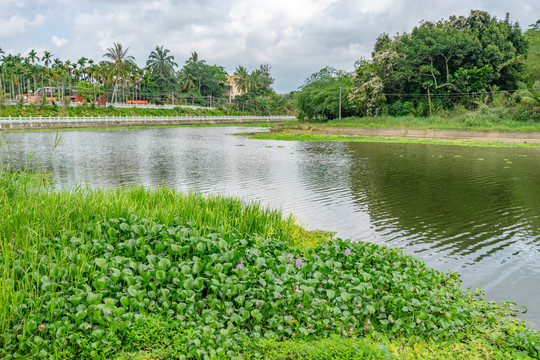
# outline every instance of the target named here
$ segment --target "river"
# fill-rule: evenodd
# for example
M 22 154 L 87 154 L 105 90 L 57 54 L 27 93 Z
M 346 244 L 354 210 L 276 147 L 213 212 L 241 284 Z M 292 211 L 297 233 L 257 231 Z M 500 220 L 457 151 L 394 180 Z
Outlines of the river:
M 10 133 L 0 135 L 5 144 L 0 150 L 4 158 L 20 167 L 28 166 L 53 172 L 58 187 L 88 186 L 92 188 L 126 186 L 134 184 L 156 187 L 164 184 L 181 191 L 224 194 L 251 200 L 292 213 L 308 228 L 335 231 L 339 237 L 400 248 L 439 270 L 451 270 L 460 273 L 465 287 L 480 287 L 486 291 L 486 298 L 495 301 L 508 300 L 528 307 L 528 312 L 518 316 L 530 322 L 531 328 L 540 329 L 540 180 L 540 149 L 441 146 L 413 144 L 294 142 L 254 140 L 232 134 L 263 129 L 236 127 L 204 127 L 200 128 L 167 128 L 61 132 L 59 145 L 54 147 L 56 132 Z

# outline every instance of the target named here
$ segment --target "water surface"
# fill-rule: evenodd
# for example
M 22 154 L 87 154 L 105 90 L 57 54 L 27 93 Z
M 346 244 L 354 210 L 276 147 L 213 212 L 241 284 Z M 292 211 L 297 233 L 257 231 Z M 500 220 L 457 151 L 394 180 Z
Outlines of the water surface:
M 400 248 L 439 270 L 452 270 L 461 273 L 465 286 L 483 287 L 489 300 L 509 300 L 528 307 L 529 311 L 521 317 L 531 322 L 533 328 L 540 328 L 540 154 L 540 149 L 498 148 L 481 148 L 411 144 L 291 142 L 253 140 L 231 134 L 255 129 L 236 127 L 174 128 L 61 132 L 61 144 L 53 150 L 55 133 L 14 133 L 2 135 L 8 144 L 3 147 L 4 157 L 22 167 L 27 163 L 52 171 L 59 187 L 85 186 L 112 187 L 139 184 L 154 187 L 165 184 L 181 191 L 224 194 L 257 201 L 295 215 L 308 228 L 336 231 L 338 236 Z

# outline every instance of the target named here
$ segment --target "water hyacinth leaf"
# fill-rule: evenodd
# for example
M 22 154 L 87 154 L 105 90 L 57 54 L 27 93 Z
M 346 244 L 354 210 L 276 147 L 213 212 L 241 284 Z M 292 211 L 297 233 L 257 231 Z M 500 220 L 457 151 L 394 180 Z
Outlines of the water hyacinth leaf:
M 127 290 L 127 293 L 132 297 L 137 297 L 138 293 L 138 289 L 133 286 L 129 286 Z
M 349 302 L 352 298 L 354 296 L 346 292 L 342 292 L 341 295 L 341 299 L 342 297 L 343 302 Z
M 86 311 L 78 311 L 75 316 L 75 317 L 77 321 L 82 321 L 85 317 L 86 319 L 87 313 Z
M 205 243 L 203 242 L 199 242 L 196 247 L 197 252 L 200 254 L 202 254 L 206 252 L 207 247 Z
M 327 297 L 330 299 L 333 299 L 336 295 L 335 291 L 330 289 L 326 290 Z
M 126 223 L 121 223 L 119 227 L 120 227 L 120 229 L 126 232 L 129 232 L 131 229 L 130 225 Z
M 192 270 L 192 267 L 191 267 L 187 265 L 182 265 L 181 269 L 181 273 L 185 275 L 190 274 L 191 274 Z
M 171 265 L 171 261 L 170 260 L 166 258 L 163 258 L 159 260 L 158 264 L 158 268 L 161 269 L 167 270 Z
M 164 226 L 161 224 L 156 224 L 152 226 L 151 233 L 154 235 L 156 235 L 161 231 Z
M 197 277 L 193 282 L 193 290 L 198 291 L 202 291 L 202 290 L 204 287 L 204 279 L 200 277 Z
M 155 278 L 159 281 L 162 281 L 166 279 L 166 275 L 165 271 L 161 270 L 157 270 L 155 274 Z
M 194 282 L 193 278 L 188 278 L 184 281 L 183 286 L 185 290 L 193 290 L 193 282 Z
M 192 270 L 193 274 L 199 274 L 203 268 L 203 265 L 201 261 L 199 260 L 195 260 L 193 266 Z
M 92 305 L 96 305 L 100 303 L 101 301 L 102 296 L 101 294 L 97 294 L 90 292 L 87 294 L 86 300 L 88 304 Z

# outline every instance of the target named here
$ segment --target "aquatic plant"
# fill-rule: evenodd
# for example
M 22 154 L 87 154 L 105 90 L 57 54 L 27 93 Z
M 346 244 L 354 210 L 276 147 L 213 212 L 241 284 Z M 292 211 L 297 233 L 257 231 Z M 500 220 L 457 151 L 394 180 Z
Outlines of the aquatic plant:
M 309 233 L 275 213 L 231 199 L 204 198 L 196 194 L 181 196 L 164 188 L 153 192 L 141 188 L 103 191 L 83 191 L 35 192 L 37 183 L 26 182 L 22 188 L 16 175 L 0 175 L 0 267 L 0 358 L 61 358 L 66 359 L 135 358 L 139 351 L 154 358 L 265 358 L 282 359 L 294 347 L 299 358 L 305 358 L 310 346 L 324 346 L 326 338 L 335 345 L 334 359 L 347 352 L 338 339 L 349 339 L 375 358 L 395 357 L 395 343 L 433 340 L 443 343 L 475 344 L 536 357 L 540 349 L 538 333 L 527 328 L 523 322 L 507 317 L 514 311 L 510 304 L 496 305 L 482 300 L 480 292 L 461 290 L 458 274 L 441 273 L 426 266 L 423 262 L 394 249 L 322 236 L 323 232 Z M 374 342 L 369 344 L 362 339 L 370 335 Z M 384 347 L 374 346 L 378 340 Z

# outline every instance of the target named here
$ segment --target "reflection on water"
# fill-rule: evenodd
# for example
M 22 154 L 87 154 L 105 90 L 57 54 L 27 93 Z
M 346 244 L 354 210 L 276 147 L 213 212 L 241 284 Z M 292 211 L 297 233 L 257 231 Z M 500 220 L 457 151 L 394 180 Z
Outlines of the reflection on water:
M 3 156 L 21 168 L 27 164 L 53 171 L 60 187 L 88 184 L 92 187 L 109 187 L 139 184 L 154 187 L 164 184 L 179 190 L 232 195 L 283 209 L 285 213 L 292 213 L 308 227 L 336 231 L 340 237 L 372 242 L 400 248 L 426 261 L 429 265 L 441 270 L 451 269 L 460 273 L 466 286 L 484 287 L 490 300 L 508 300 L 528 305 L 529 312 L 522 317 L 532 322 L 533 327 L 540 328 L 540 281 L 540 149 L 503 149 L 401 144 L 339 143 L 307 143 L 252 140 L 230 135 L 246 128 L 214 128 L 189 128 L 64 132 L 61 144 L 51 152 L 55 135 L 51 133 L 15 133 L 2 135 L 8 143 L 2 150 Z

